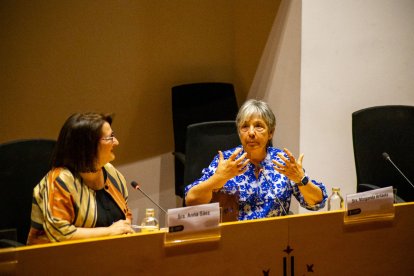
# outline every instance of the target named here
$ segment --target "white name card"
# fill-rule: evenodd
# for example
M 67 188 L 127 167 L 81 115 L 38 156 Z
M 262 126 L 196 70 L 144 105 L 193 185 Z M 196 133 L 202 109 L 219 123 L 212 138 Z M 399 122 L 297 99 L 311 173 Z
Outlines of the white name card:
M 393 207 L 394 200 L 393 187 L 389 186 L 391 187 L 382 188 L 360 193 L 353 194 L 347 195 L 346 199 L 347 209 L 345 220 L 347 222 L 370 220 L 374 220 L 378 219 L 385 218 L 389 219 L 394 217 L 394 205 Z
M 209 230 L 215 228 L 219 227 L 220 217 L 220 212 L 219 203 L 213 203 L 193 206 L 173 209 L 168 209 L 167 216 L 168 225 L 170 233 L 184 233 Z

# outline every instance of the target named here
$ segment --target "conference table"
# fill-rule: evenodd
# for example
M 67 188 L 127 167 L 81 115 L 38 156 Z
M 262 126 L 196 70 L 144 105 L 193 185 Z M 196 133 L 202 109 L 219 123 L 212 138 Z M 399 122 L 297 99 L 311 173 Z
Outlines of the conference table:
M 51 244 L 20 247 L 0 250 L 0 275 L 228 275 L 391 275 L 414 275 L 414 203 L 395 204 L 395 217 L 390 220 L 381 220 L 349 225 L 344 222 L 344 211 L 318 212 L 247 221 L 221 223 L 219 227 L 219 237 L 211 240 L 196 239 L 189 242 L 173 244 L 167 243 L 169 233 L 162 231 L 150 233 L 137 233 L 128 235 L 72 241 Z

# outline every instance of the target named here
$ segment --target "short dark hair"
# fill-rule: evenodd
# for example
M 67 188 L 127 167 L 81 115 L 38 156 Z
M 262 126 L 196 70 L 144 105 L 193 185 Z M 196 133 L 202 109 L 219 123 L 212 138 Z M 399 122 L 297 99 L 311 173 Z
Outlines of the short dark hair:
M 112 114 L 101 114 L 89 112 L 87 113 L 76 113 L 71 115 L 62 126 L 52 158 L 52 167 L 67 167 L 71 172 L 76 174 L 80 172 L 94 172 L 98 169 L 96 167 L 99 141 L 100 141 L 102 133 L 102 127 L 105 122 L 112 124 Z

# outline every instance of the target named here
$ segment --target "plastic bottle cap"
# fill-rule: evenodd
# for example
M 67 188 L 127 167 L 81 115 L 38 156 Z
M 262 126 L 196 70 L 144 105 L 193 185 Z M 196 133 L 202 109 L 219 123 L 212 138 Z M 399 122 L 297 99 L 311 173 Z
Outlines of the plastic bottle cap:
M 155 214 L 154 208 L 146 208 L 146 216 L 148 217 L 149 216 L 153 217 Z

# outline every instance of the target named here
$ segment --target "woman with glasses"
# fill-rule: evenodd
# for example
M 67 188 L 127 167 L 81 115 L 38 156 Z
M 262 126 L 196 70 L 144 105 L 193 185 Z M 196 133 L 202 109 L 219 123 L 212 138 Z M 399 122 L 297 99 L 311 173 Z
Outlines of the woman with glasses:
M 284 215 L 288 214 L 292 194 L 296 197 L 302 207 L 312 210 L 317 210 L 324 207 L 327 197 L 326 189 L 323 184 L 314 180 L 310 180 L 302 166 L 303 154 L 301 154 L 297 160 L 288 149 L 281 150 L 271 146 L 271 140 L 274 134 L 276 122 L 275 117 L 269 106 L 265 102 L 256 100 L 247 100 L 240 109 L 236 119 L 237 128 L 242 145 L 226 151 L 218 151 L 218 155 L 214 158 L 209 167 L 203 170 L 201 178 L 186 187 L 185 192 L 186 205 L 204 204 L 211 201 L 214 192 L 218 191 L 225 194 L 238 195 L 239 210 L 238 215 L 238 220 L 247 220 Z
M 61 129 L 51 162 L 52 168 L 34 189 L 32 205 L 31 226 L 28 238 L 28 244 L 34 244 L 124 234 L 133 233 L 131 226 L 131 213 L 127 205 L 128 194 L 125 177 L 109 163 L 115 159 L 113 149 L 120 144 L 115 137 L 111 127 L 112 116 L 94 113 L 76 113 L 68 118 Z

